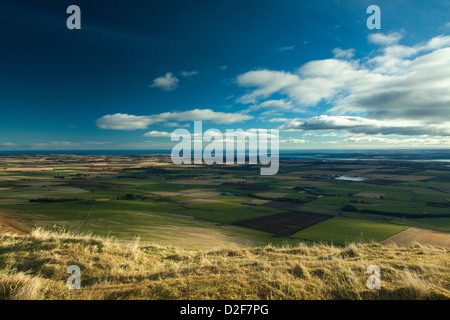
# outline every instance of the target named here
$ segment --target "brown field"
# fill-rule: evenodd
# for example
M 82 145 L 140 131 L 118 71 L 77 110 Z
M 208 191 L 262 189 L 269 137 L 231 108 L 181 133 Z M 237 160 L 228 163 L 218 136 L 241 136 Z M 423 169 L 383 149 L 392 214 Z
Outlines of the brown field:
M 219 192 L 211 191 L 200 191 L 198 192 L 188 193 L 182 194 L 185 196 L 198 198 L 202 199 L 213 198 L 219 196 L 220 194 Z
M 54 169 L 54 167 L 48 167 L 40 166 L 32 167 L 18 166 L 20 167 L 9 168 L 5 168 L 4 171 L 12 171 L 27 172 L 31 172 L 48 171 L 53 171 Z
M 339 183 L 339 180 L 335 180 L 331 179 L 332 180 L 328 180 L 322 179 L 324 180 L 304 180 L 300 181 L 297 183 L 295 183 L 295 186 L 302 185 L 312 186 L 319 187 L 332 185 L 336 183 Z
M 287 193 L 281 193 L 269 192 L 266 192 L 262 193 L 257 193 L 256 195 L 260 197 L 275 199 L 279 198 L 283 198 L 287 196 L 289 194 Z
M 417 242 L 423 245 L 429 245 L 450 248 L 450 234 L 442 233 L 434 231 L 415 228 L 410 228 L 393 236 L 381 242 L 381 244 L 386 245 L 390 245 L 394 244 L 400 247 L 412 247 Z
M 206 199 L 194 199 L 192 200 L 180 201 L 172 203 L 172 204 L 184 206 L 189 206 L 206 204 L 219 203 L 223 203 L 223 201 Z
M 197 180 L 192 179 L 188 180 L 178 180 L 167 182 L 172 184 L 189 185 L 219 185 L 220 183 L 218 182 L 206 180 Z
M 269 202 L 271 202 L 270 200 L 254 199 L 253 198 L 250 202 L 251 205 L 263 205 Z
M 293 202 L 285 201 L 270 201 L 268 202 L 263 204 L 263 206 L 277 208 L 284 210 L 292 210 L 300 206 L 301 204 Z
M 27 233 L 22 230 L 19 226 L 19 224 L 15 221 L 14 220 L 2 215 L 0 215 L 0 234 L 9 233 L 22 235 L 27 234 Z
M 51 186 L 47 189 L 43 191 L 46 191 L 64 193 L 89 193 L 89 191 L 80 188 L 64 186 L 60 186 L 52 187 Z
M 436 177 L 432 176 L 423 176 L 403 175 L 398 175 L 378 174 L 366 174 L 366 176 L 370 179 L 375 179 L 390 180 L 397 181 L 410 182 L 426 180 L 431 179 Z
M 241 226 L 249 228 L 276 234 L 289 236 L 322 221 L 329 219 L 332 216 L 318 215 L 313 215 L 308 213 L 294 212 L 285 212 L 261 217 L 234 222 L 233 225 Z
M 184 194 L 180 192 L 161 191 L 159 192 L 153 192 L 150 194 L 155 194 L 162 197 L 163 197 L 180 196 Z

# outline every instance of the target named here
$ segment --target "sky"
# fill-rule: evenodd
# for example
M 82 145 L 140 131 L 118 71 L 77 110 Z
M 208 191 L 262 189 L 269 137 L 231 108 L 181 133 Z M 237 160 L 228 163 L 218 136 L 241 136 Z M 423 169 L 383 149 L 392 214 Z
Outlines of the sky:
M 203 120 L 203 129 L 280 129 L 280 149 L 309 149 L 450 148 L 450 1 L 389 1 L 211 0 L 199 1 L 103 1 L 83 0 L 35 1 L 1 0 L 0 5 L 0 150 L 151 149 L 170 149 L 175 143 L 169 140 L 174 129 L 182 128 L 193 131 L 194 121 Z M 69 30 L 66 25 L 68 5 L 78 5 L 81 11 L 81 29 Z M 366 22 L 371 15 L 365 12 L 370 5 L 378 5 L 381 11 L 381 29 L 368 29 Z

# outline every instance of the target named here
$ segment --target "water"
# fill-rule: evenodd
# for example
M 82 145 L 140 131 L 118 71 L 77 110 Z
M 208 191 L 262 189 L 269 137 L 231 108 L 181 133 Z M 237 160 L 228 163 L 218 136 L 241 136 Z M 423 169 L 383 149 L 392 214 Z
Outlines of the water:
M 171 150 L 162 149 L 158 150 L 149 150 L 143 149 L 145 150 L 32 150 L 10 151 L 0 151 L 0 155 L 7 155 L 26 154 L 59 155 L 154 155 L 159 154 L 166 155 L 170 155 Z
M 400 151 L 396 153 L 391 150 L 386 150 L 386 153 L 380 152 L 365 152 L 359 155 L 353 150 L 346 151 L 344 150 L 304 150 L 300 151 L 286 150 L 280 150 L 280 159 L 302 159 L 317 160 L 340 161 L 397 161 L 420 162 L 441 162 L 450 163 L 450 155 L 448 150 L 443 150 L 443 152 L 431 154 L 427 153 L 419 154 L 412 149 L 410 152 Z M 129 150 L 11 150 L 0 150 L 0 155 L 42 154 L 43 155 L 132 155 L 171 155 L 171 149 L 131 149 Z M 371 155 L 386 156 L 386 158 L 370 158 Z M 342 155 L 344 157 L 335 157 L 336 154 Z M 348 157 L 344 156 L 349 153 Z M 443 158 L 448 155 L 447 159 Z
M 367 178 L 361 177 L 356 177 L 344 175 L 341 176 L 336 178 L 336 180 L 354 181 L 363 181 L 367 180 Z

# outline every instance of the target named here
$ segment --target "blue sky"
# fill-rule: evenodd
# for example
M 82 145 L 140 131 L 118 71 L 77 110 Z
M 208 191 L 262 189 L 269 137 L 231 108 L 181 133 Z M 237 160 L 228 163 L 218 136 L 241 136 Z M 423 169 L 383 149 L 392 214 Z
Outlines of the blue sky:
M 450 147 L 450 1 L 267 1 L 263 0 L 217 1 L 88 1 L 17 1 L 3 0 L 0 5 L 0 112 L 0 150 L 117 149 L 162 149 L 171 147 L 170 133 L 177 128 L 193 129 L 193 120 L 204 120 L 204 129 L 280 129 L 280 147 L 287 149 L 445 148 Z M 74 3 L 81 8 L 81 30 L 68 30 L 66 8 Z M 366 8 L 374 3 L 381 8 L 381 30 L 368 30 Z

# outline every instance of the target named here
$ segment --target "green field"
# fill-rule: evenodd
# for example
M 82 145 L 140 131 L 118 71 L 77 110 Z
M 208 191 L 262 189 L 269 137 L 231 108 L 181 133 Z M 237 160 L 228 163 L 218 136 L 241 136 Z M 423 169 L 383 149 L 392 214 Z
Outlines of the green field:
M 340 246 L 355 242 L 360 242 L 381 241 L 397 233 L 402 231 L 402 226 L 367 220 L 361 220 L 342 217 L 336 217 L 315 225 L 299 232 L 292 236 L 296 238 L 316 242 L 330 243 Z
M 175 166 L 164 156 L 117 156 L 99 157 L 102 164 L 90 165 L 97 157 L 48 156 L 30 155 L 21 157 L 9 156 L 0 159 L 0 215 L 25 231 L 29 231 L 35 225 L 57 225 L 76 230 L 82 225 L 94 202 L 95 206 L 82 232 L 111 236 L 128 241 L 137 236 L 144 241 L 167 244 L 193 246 L 215 246 L 255 244 L 294 244 L 300 241 L 332 243 L 339 246 L 354 241 L 381 241 L 401 231 L 408 226 L 450 232 L 449 199 L 450 168 L 437 164 L 429 164 L 430 168 L 441 170 L 433 175 L 421 168 L 416 171 L 409 168 L 389 168 L 375 162 L 358 164 L 324 163 L 318 161 L 313 165 L 301 161 L 281 163 L 279 176 L 260 177 L 254 168 L 234 166 Z M 322 214 L 333 218 L 313 225 L 299 226 L 295 234 L 282 236 L 275 232 L 276 228 L 297 223 L 292 221 L 276 222 L 278 214 L 296 212 L 309 215 Z M 242 220 L 249 220 L 264 217 L 263 222 L 275 226 L 274 233 L 265 232 L 266 227 L 247 224 L 245 228 L 231 225 Z M 352 173 L 353 169 L 358 176 L 369 176 L 365 182 L 341 181 L 329 178 Z M 380 173 L 398 172 L 398 182 L 380 178 Z M 419 180 L 431 176 L 431 181 L 401 181 L 406 179 Z M 35 163 L 44 163 L 37 169 Z M 320 177 L 325 173 L 329 176 L 325 179 Z

